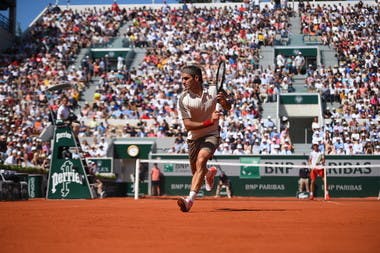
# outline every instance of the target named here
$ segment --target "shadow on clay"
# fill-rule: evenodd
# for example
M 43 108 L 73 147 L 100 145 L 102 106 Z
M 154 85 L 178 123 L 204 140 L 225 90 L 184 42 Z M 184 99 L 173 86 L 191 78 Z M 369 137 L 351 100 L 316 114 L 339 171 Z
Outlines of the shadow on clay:
M 219 209 L 215 209 L 214 212 L 276 212 L 289 211 L 286 209 L 258 209 L 240 208 L 217 208 Z

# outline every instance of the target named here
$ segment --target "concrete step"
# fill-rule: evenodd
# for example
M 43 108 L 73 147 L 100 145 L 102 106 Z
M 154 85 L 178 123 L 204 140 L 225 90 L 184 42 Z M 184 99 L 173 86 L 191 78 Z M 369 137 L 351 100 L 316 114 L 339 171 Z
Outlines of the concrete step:
M 332 67 L 338 64 L 338 61 L 335 55 L 336 54 L 335 50 L 330 49 L 324 50 L 324 49 L 320 51 L 321 53 L 321 63 L 327 67 L 331 66 Z
M 308 156 L 310 154 L 311 148 L 311 143 L 293 143 L 294 147 L 294 154 L 300 155 L 304 155 Z
M 133 49 L 135 54 L 133 60 L 130 65 L 130 68 L 138 68 L 138 66 L 142 63 L 147 51 L 145 48 L 135 48 Z
M 299 34 L 291 34 L 290 37 L 290 42 L 289 46 L 293 47 L 296 46 L 304 46 L 307 44 L 305 44 L 303 39 L 303 35 Z
M 273 102 L 269 102 L 267 103 L 262 104 L 263 111 L 262 118 L 268 118 L 266 117 L 271 116 L 273 120 L 277 118 L 278 111 L 277 113 L 277 103 Z
M 274 48 L 272 47 L 262 46 L 260 49 L 260 65 L 261 69 L 265 69 L 269 67 L 273 68 L 274 66 Z
M 301 21 L 300 17 L 296 15 L 297 16 L 290 17 L 289 21 L 290 25 L 291 25 L 290 30 L 293 34 L 300 34 L 301 30 Z
M 293 87 L 294 87 L 296 91 L 294 92 L 298 92 L 305 93 L 309 92 L 307 88 L 306 86 L 305 88 L 305 81 L 306 75 L 295 75 L 293 78 Z
M 78 115 L 80 112 L 81 107 L 83 107 L 86 101 L 87 102 L 92 103 L 94 99 L 94 93 L 95 93 L 98 86 L 98 83 L 100 79 L 100 77 L 93 77 L 90 81 L 88 86 L 83 93 L 81 99 L 78 103 L 79 103 L 79 108 L 76 109 L 75 113 Z

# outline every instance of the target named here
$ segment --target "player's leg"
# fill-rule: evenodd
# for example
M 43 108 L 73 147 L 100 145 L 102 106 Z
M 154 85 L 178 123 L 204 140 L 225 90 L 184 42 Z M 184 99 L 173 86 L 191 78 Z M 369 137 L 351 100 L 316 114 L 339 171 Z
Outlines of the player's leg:
M 191 186 L 191 189 L 188 197 L 184 198 L 178 198 L 177 203 L 180 208 L 182 212 L 189 212 L 195 200 L 196 196 L 200 189 L 203 183 L 204 179 L 205 176 L 208 171 L 206 167 L 207 160 L 211 157 L 212 153 L 211 155 L 206 149 L 201 149 L 198 154 L 195 164 L 191 167 L 195 167 L 195 172 L 192 168 L 193 174 Z
M 198 154 L 198 155 L 196 163 L 196 170 L 194 174 L 193 175 L 191 187 L 191 191 L 193 191 L 198 192 L 201 188 L 204 182 L 205 177 L 208 172 L 209 174 L 209 171 L 206 166 L 207 165 L 207 161 L 212 157 L 212 153 L 207 149 L 201 149 Z
M 189 157 L 191 170 L 193 175 L 191 185 L 191 189 L 187 198 L 180 198 L 176 201 L 182 212 L 188 212 L 191 208 L 198 192 L 202 186 L 205 176 L 208 171 L 206 167 L 206 162 L 207 164 L 208 159 L 212 157 L 212 154 L 209 149 L 203 148 L 203 144 L 204 140 L 202 138 L 201 140 L 191 141 L 189 143 Z
M 209 151 L 209 155 L 207 155 L 207 159 L 206 162 L 211 159 L 220 142 L 220 137 L 218 136 L 207 136 L 202 144 L 202 148 L 201 150 Z M 214 179 L 217 173 L 217 168 L 213 166 L 209 168 L 207 173 L 205 177 L 205 187 L 207 191 L 211 191 L 214 185 Z
M 316 174 L 316 170 L 314 169 L 312 169 L 310 173 L 310 181 L 311 179 L 310 188 L 310 199 L 313 200 L 314 198 L 315 184 L 315 180 L 317 175 Z
M 323 181 L 324 189 L 324 198 L 325 200 L 329 200 L 330 198 L 328 191 L 327 179 L 326 176 L 327 176 L 325 172 L 326 172 L 325 169 L 321 169 L 320 174 Z

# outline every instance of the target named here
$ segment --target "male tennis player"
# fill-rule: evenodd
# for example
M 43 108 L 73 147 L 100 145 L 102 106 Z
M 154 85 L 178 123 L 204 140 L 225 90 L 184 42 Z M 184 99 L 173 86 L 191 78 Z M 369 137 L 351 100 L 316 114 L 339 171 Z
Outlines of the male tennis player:
M 321 177 L 323 181 L 325 180 L 324 173 L 325 173 L 323 167 L 325 161 L 324 156 L 324 155 L 319 149 L 319 148 L 318 144 L 313 144 L 312 147 L 312 151 L 310 152 L 309 159 L 308 161 L 311 166 L 310 177 L 311 181 L 310 190 L 310 200 L 314 200 L 315 181 L 318 175 Z M 329 195 L 327 193 L 326 198 L 329 199 Z M 327 185 L 324 186 L 327 187 Z M 324 190 L 327 191 L 327 189 Z
M 211 159 L 220 142 L 219 127 L 219 118 L 221 114 L 217 109 L 217 102 L 221 105 L 224 110 L 229 110 L 231 106 L 224 92 L 217 92 L 216 85 L 211 85 L 207 88 L 203 86 L 202 70 L 199 67 L 193 65 L 183 67 L 181 74 L 184 90 L 178 101 L 179 114 L 188 133 L 187 139 L 189 150 L 189 157 L 191 170 L 193 174 L 189 196 L 185 198 L 179 198 L 177 203 L 182 212 L 188 212 L 191 208 L 198 192 L 205 180 L 206 191 L 211 191 L 214 183 L 214 178 L 217 172 L 216 168 L 208 170 L 206 166 L 209 159 Z

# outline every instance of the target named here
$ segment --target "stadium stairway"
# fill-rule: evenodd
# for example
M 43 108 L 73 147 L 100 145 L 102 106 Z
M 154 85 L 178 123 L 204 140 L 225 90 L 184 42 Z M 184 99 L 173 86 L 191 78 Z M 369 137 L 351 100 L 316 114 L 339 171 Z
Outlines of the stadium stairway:
M 134 48 L 135 55 L 130 65 L 130 69 L 137 69 L 140 64 L 142 63 L 144 58 L 146 54 L 146 49 L 144 48 Z
M 91 103 L 93 100 L 94 92 L 95 94 L 99 81 L 100 77 L 94 77 L 90 80 L 89 85 L 85 91 L 83 93 L 80 101 L 79 102 L 79 108 L 76 108 L 75 111 L 76 114 L 79 115 L 81 107 L 87 102 Z M 122 48 L 126 46 L 125 42 L 125 38 L 124 35 L 127 29 L 130 24 L 129 21 L 121 26 L 118 33 L 118 37 L 115 38 L 110 45 L 107 46 L 110 48 Z M 76 60 L 74 65 L 78 68 L 80 67 L 83 60 L 90 53 L 90 49 L 88 48 L 82 48 Z
M 301 33 L 301 20 L 299 16 L 297 15 L 296 15 L 289 18 L 290 30 L 290 45 L 293 46 L 303 46 L 305 45 L 303 39 L 303 37 Z
M 333 67 L 339 64 L 336 56 L 336 51 L 330 47 L 329 46 L 321 45 L 319 47 L 321 54 L 321 62 L 325 67 L 329 67 L 329 66 Z
M 294 75 L 293 78 L 293 84 L 292 82 L 294 89 L 295 87 L 295 92 L 300 93 L 307 93 L 308 91 L 307 87 L 305 85 L 305 81 L 306 75 L 305 75 L 299 74 L 301 75 Z
M 87 102 L 91 104 L 92 103 L 94 98 L 94 94 L 96 91 L 100 77 L 94 77 L 90 80 L 89 84 L 83 93 L 81 98 L 78 104 L 79 104 L 79 107 L 75 109 L 74 113 L 79 116 L 81 108 L 85 105 L 84 104 Z
M 294 154 L 299 155 L 309 155 L 311 148 L 311 144 L 309 143 L 293 143 L 294 149 Z
M 289 19 L 290 26 L 289 39 L 290 37 L 288 47 L 306 47 L 311 45 L 304 42 L 304 37 L 301 33 L 301 21 L 299 16 L 295 15 Z M 270 46 L 262 46 L 260 49 L 260 67 L 262 70 L 275 68 L 275 56 L 274 47 Z M 335 50 L 328 46 L 320 45 L 316 43 L 311 46 L 317 46 L 320 51 L 320 64 L 326 67 L 330 66 L 334 66 L 338 64 L 337 59 L 335 56 Z M 310 92 L 305 85 L 305 81 L 306 75 L 302 74 L 293 76 L 293 86 L 297 93 L 306 93 Z M 263 109 L 263 114 L 262 116 L 265 120 L 270 115 L 275 122 L 278 120 L 277 115 L 277 103 L 266 103 L 262 105 Z M 310 153 L 310 143 L 293 143 L 295 147 L 295 154 L 301 155 Z M 329 103 L 325 106 L 332 108 L 336 108 L 339 107 L 339 103 L 333 102 L 335 103 Z
M 127 22 L 123 24 L 119 29 L 117 37 L 113 40 L 110 46 L 110 47 L 114 48 L 118 48 L 129 47 L 129 43 L 126 43 L 126 37 L 124 36 L 126 33 L 128 29 L 128 28 L 131 24 L 131 22 Z
M 263 110 L 262 117 L 264 119 L 268 118 L 269 115 L 272 119 L 276 119 L 277 117 L 277 103 L 273 102 L 266 102 L 268 103 L 263 103 L 262 106 Z

